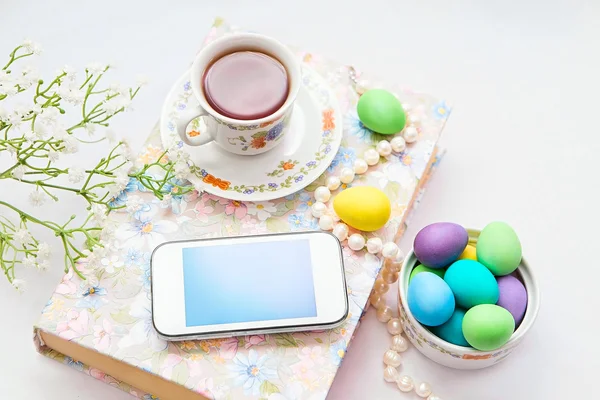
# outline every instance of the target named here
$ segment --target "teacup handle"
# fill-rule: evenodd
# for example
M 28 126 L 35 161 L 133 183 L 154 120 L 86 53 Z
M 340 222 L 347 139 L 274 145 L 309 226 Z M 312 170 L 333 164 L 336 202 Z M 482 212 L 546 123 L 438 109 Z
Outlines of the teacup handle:
M 208 127 L 204 132 L 193 131 L 189 133 L 186 132 L 187 127 L 191 121 L 199 117 L 210 115 L 198 104 L 193 105 L 189 104 L 181 113 L 177 123 L 177 131 L 179 135 L 185 143 L 191 146 L 200 146 L 208 143 L 214 140 L 210 133 Z

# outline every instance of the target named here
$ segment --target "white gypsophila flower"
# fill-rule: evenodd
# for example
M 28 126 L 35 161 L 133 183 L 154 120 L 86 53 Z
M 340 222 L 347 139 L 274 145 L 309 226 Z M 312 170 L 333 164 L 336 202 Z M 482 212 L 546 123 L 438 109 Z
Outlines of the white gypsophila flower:
M 44 242 L 42 242 L 38 245 L 37 250 L 37 258 L 40 259 L 49 259 L 52 253 L 51 247 L 50 247 L 48 243 Z
M 28 75 L 34 72 L 35 71 L 34 67 L 30 65 L 25 65 L 21 71 L 22 75 Z
M 20 279 L 13 279 L 12 284 L 12 286 L 18 291 L 16 292 L 22 293 L 24 292 L 26 287 L 26 283 L 24 280 Z
M 142 207 L 143 203 L 142 199 L 138 196 L 136 195 L 132 195 L 127 198 L 126 203 L 126 211 L 129 213 L 133 213 L 137 211 Z
M 85 175 L 85 170 L 79 167 L 70 167 L 68 171 L 68 180 L 72 183 L 76 184 L 80 182 L 84 179 Z
M 94 203 L 91 207 L 91 210 L 92 216 L 96 222 L 100 223 L 105 221 L 107 218 L 107 211 L 108 211 L 107 207 L 103 204 Z
M 147 76 L 143 75 L 138 75 L 136 78 L 136 83 L 138 87 L 142 87 L 147 85 L 149 82 L 149 80 Z
M 42 206 L 45 202 L 47 197 L 45 193 L 42 191 L 37 190 L 33 190 L 29 195 L 29 201 L 34 207 L 38 207 Z
M 85 97 L 85 93 L 77 88 L 70 88 L 61 86 L 57 93 L 63 99 L 69 103 L 74 105 L 78 105 L 82 104 Z
M 96 125 L 88 122 L 83 126 L 84 130 L 88 133 L 89 136 L 93 136 L 96 131 Z
M 53 125 L 57 123 L 60 115 L 60 113 L 56 107 L 46 107 L 48 108 L 43 108 L 42 112 L 39 115 L 39 119 L 48 125 Z
M 12 82 L 12 77 L 8 72 L 4 70 L 0 70 L 0 86 L 4 85 L 4 84 Z
M 52 162 L 57 162 L 60 156 L 60 152 L 56 151 L 57 150 L 50 149 L 47 156 L 49 161 Z
M 19 127 L 19 126 L 22 122 L 22 116 L 17 113 L 12 113 L 9 117 L 7 121 L 15 127 Z
M 38 270 L 42 271 L 46 271 L 50 266 L 50 261 L 48 260 L 43 260 L 37 264 L 37 266 Z
M 121 108 L 125 111 L 130 111 L 132 110 L 131 103 L 132 105 L 132 101 L 129 97 L 123 96 L 122 96 L 118 98 L 119 100 L 118 102 Z
M 35 257 L 31 255 L 26 255 L 22 260 L 22 265 L 25 267 L 36 267 L 37 263 L 36 259 Z
M 114 144 L 116 141 L 116 135 L 114 131 L 110 129 L 107 129 L 105 133 L 105 137 L 110 144 Z
M 28 39 L 22 43 L 22 46 L 29 52 L 38 55 L 42 52 L 42 48 L 39 44 Z
M 94 62 L 87 65 L 86 70 L 87 70 L 89 74 L 94 74 L 94 75 L 98 74 L 103 73 L 106 67 L 96 62 Z
M 16 95 L 18 92 L 18 90 L 16 86 L 9 86 L 5 87 L 2 87 L 2 89 L 7 97 Z
M 27 172 L 27 167 L 23 165 L 20 165 L 16 167 L 12 172 L 13 177 L 19 180 L 21 180 L 26 172 Z
M 71 81 L 75 80 L 76 76 L 76 70 L 70 66 L 66 65 L 62 68 L 61 73 L 62 73 L 66 74 L 66 78 Z
M 30 88 L 33 84 L 32 80 L 26 77 L 22 77 L 22 78 L 16 80 L 15 83 L 17 85 L 23 90 L 26 90 Z
M 120 95 L 127 93 L 126 89 L 123 86 L 118 83 L 114 83 L 110 85 L 109 86 L 107 94 L 109 95 L 109 96 Z
M 62 151 L 67 154 L 71 154 L 76 153 L 79 149 L 79 143 L 76 138 L 73 137 L 69 135 L 63 139 L 64 150 Z
M 109 117 L 114 115 L 116 113 L 121 109 L 121 105 L 114 99 L 110 99 L 112 100 L 105 101 L 103 104 L 103 109 Z
M 37 132 L 33 131 L 30 130 L 30 131 L 25 132 L 23 136 L 28 142 L 32 142 L 40 138 Z
M 124 138 L 120 140 L 122 151 L 122 156 L 127 160 L 131 160 L 135 157 L 132 151 L 131 146 L 128 140 Z
M 39 115 L 42 111 L 42 109 L 41 105 L 36 103 L 31 108 L 31 112 L 36 115 Z
M 162 200 L 161 201 L 161 206 L 166 208 L 171 206 L 172 199 L 172 195 L 169 193 L 168 193 L 164 195 Z
M 53 129 L 53 133 L 52 135 L 55 139 L 62 140 L 70 136 L 68 132 L 64 127 L 60 126 L 59 128 L 58 126 Z
M 181 179 L 183 180 L 188 178 L 190 174 L 190 168 L 186 162 L 179 160 L 175 163 L 174 168 L 174 174 L 177 179 Z
M 7 109 L 0 106 L 0 121 L 4 122 L 4 121 L 8 120 L 9 114 L 9 113 Z
M 120 191 L 124 190 L 129 182 L 130 178 L 129 177 L 125 172 L 121 170 L 115 174 L 115 183 L 118 188 L 119 186 L 119 191 Z
M 27 245 L 31 243 L 33 239 L 32 235 L 31 234 L 27 229 L 21 228 L 14 233 L 13 238 L 16 243 L 22 245 Z

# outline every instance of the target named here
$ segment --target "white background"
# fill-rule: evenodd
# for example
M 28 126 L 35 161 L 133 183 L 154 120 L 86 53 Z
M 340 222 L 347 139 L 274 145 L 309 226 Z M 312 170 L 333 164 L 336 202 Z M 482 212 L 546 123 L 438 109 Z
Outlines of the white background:
M 401 246 L 407 252 L 417 230 L 431 222 L 447 220 L 478 228 L 493 220 L 506 220 L 519 232 L 526 258 L 537 274 L 543 295 L 539 318 L 521 346 L 506 361 L 490 369 L 472 372 L 445 369 L 424 358 L 412 347 L 406 354 L 403 372 L 430 382 L 443 399 L 556 399 L 595 398 L 600 359 L 598 347 L 598 258 L 600 186 L 598 176 L 600 94 L 600 7 L 590 1 L 570 0 L 410 1 L 193 1 L 46 1 L 0 0 L 0 52 L 6 54 L 26 37 L 43 43 L 45 52 L 40 61 L 41 70 L 48 75 L 66 63 L 81 68 L 91 61 L 111 61 L 119 66 L 113 78 L 130 83 L 138 73 L 146 73 L 153 81 L 135 104 L 136 111 L 121 118 L 114 126 L 138 148 L 155 122 L 170 85 L 190 60 L 217 14 L 232 22 L 374 73 L 386 79 L 448 99 L 454 106 L 443 140 L 448 151 Z M 130 399 L 126 394 L 36 354 L 32 344 L 32 326 L 60 278 L 61 257 L 55 256 L 53 268 L 45 274 L 25 273 L 29 290 L 21 296 L 0 279 L 0 392 L 5 399 Z M 382 380 L 382 355 L 389 343 L 389 336 L 370 310 L 360 328 L 331 390 L 330 399 L 374 399 L 403 397 L 394 386 Z M 23 194 L 2 181 L 0 197 L 25 206 Z M 64 201 L 58 214 L 80 205 Z

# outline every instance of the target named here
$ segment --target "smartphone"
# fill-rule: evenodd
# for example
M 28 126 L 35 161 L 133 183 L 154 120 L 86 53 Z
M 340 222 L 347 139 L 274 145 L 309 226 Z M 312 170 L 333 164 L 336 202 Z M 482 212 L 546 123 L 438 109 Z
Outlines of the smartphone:
M 247 335 L 329 329 L 340 325 L 348 316 L 348 302 L 341 245 L 338 239 L 329 232 L 308 232 L 205 239 L 162 243 L 154 250 L 151 257 L 152 318 L 155 330 L 165 340 L 205 339 Z

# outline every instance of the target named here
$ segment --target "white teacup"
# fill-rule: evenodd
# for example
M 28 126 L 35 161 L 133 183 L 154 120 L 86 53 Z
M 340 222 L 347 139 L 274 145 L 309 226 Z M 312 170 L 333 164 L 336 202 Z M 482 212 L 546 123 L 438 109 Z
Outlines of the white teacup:
M 177 131 L 185 143 L 192 146 L 204 145 L 213 141 L 229 152 L 241 155 L 253 155 L 260 154 L 272 149 L 280 143 L 288 128 L 294 102 L 301 84 L 301 75 L 299 62 L 293 53 L 281 43 L 267 36 L 251 33 L 240 33 L 223 36 L 205 46 L 197 55 L 190 71 L 190 81 L 197 104 L 192 103 L 182 112 L 177 125 Z M 287 71 L 289 92 L 284 104 L 275 112 L 263 118 L 251 120 L 241 120 L 228 117 L 221 114 L 211 107 L 206 98 L 203 87 L 202 78 L 206 68 L 210 66 L 212 62 L 229 53 L 245 50 L 259 51 L 270 55 L 280 61 Z M 208 116 L 204 120 L 207 129 L 200 131 L 185 132 L 187 127 L 191 121 L 200 116 Z

